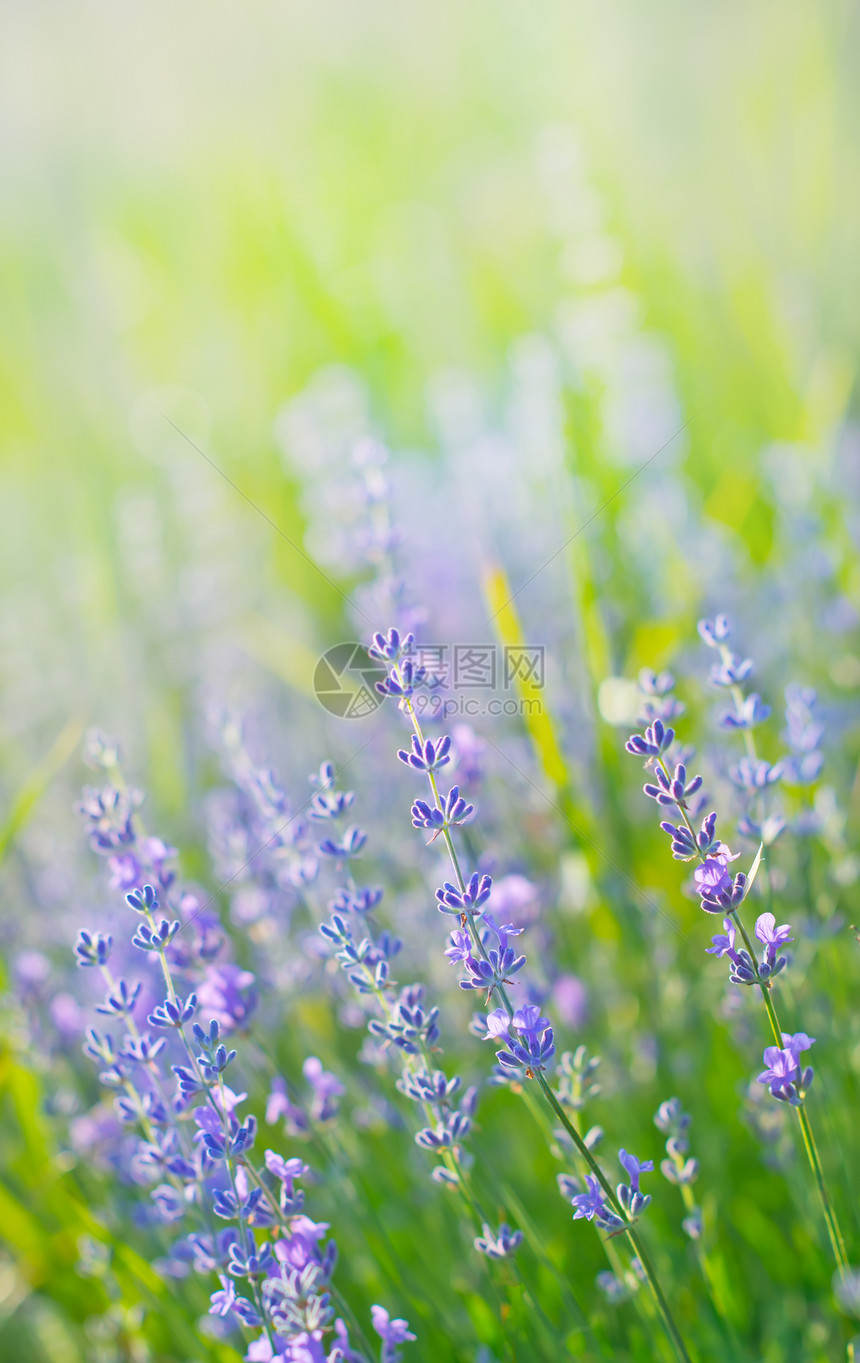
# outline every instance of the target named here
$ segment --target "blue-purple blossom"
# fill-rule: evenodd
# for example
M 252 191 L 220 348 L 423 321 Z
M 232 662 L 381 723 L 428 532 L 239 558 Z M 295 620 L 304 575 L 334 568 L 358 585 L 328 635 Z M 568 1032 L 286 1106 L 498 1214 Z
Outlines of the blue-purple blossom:
M 142 989 L 142 981 L 137 981 L 130 989 L 125 979 L 119 978 L 109 992 L 103 1004 L 97 1005 L 95 1011 L 101 1014 L 111 1016 L 131 1016 Z
M 791 935 L 791 927 L 787 923 L 776 927 L 775 916 L 769 912 L 765 912 L 758 917 L 755 926 L 755 935 L 765 947 L 765 961 L 774 974 L 779 948 L 794 939 Z
M 354 801 L 354 792 L 323 789 L 313 797 L 308 808 L 309 817 L 316 820 L 331 820 L 341 817 L 352 805 Z
M 504 950 L 507 946 L 509 937 L 522 935 L 525 929 L 510 923 L 498 924 L 490 913 L 485 910 L 481 917 L 481 921 L 494 932 L 498 940 L 500 949 Z
M 414 645 L 414 634 L 408 632 L 402 636 L 397 628 L 393 627 L 385 634 L 378 632 L 373 635 L 372 643 L 368 648 L 369 656 L 382 661 L 397 661 L 400 657 L 407 656 L 411 651 Z
M 451 739 L 448 735 L 435 739 L 420 740 L 414 733 L 411 739 L 411 751 L 398 750 L 397 757 L 413 769 L 426 774 L 437 771 L 451 760 Z
M 607 1202 L 599 1180 L 596 1175 L 590 1174 L 585 1177 L 586 1191 L 573 1197 L 571 1202 L 574 1209 L 573 1219 L 582 1219 L 595 1220 L 599 1228 L 606 1231 L 611 1235 L 623 1229 L 625 1223 L 610 1207 Z
M 728 688 L 741 685 L 746 681 L 753 671 L 753 659 L 743 659 L 727 650 L 720 661 L 712 666 L 709 675 L 709 680 L 713 686 L 724 688 Z
M 499 1225 L 498 1229 L 495 1233 L 488 1224 L 484 1223 L 482 1236 L 475 1237 L 473 1242 L 476 1249 L 487 1257 L 493 1259 L 499 1259 L 507 1257 L 514 1253 L 523 1241 L 523 1232 L 519 1230 L 514 1230 L 504 1222 Z
M 408 701 L 417 689 L 423 685 L 428 678 L 425 666 L 416 666 L 409 657 L 394 666 L 383 680 L 375 682 L 375 689 L 383 696 L 396 698 L 401 702 Z
M 392 1319 L 387 1311 L 381 1305 L 372 1305 L 371 1313 L 373 1327 L 383 1344 L 381 1363 L 397 1363 L 401 1356 L 399 1345 L 415 1340 L 416 1336 L 408 1330 L 408 1322 L 401 1318 Z
M 327 838 L 320 843 L 318 849 L 321 854 L 337 860 L 345 860 L 360 854 L 366 843 L 367 835 L 364 831 L 357 827 L 351 825 L 344 833 L 341 839 Z
M 312 1090 L 313 1094 L 311 1109 L 311 1116 L 314 1121 L 321 1122 L 330 1121 L 336 1116 L 340 1106 L 339 1101 L 346 1091 L 342 1082 L 333 1074 L 325 1070 L 320 1060 L 314 1056 L 310 1056 L 303 1062 L 302 1071 Z
M 78 966 L 84 968 L 104 966 L 110 957 L 113 941 L 109 934 L 93 933 L 81 929 L 75 948 Z
M 466 802 L 460 795 L 459 789 L 455 784 L 441 802 L 441 806 L 431 806 L 422 799 L 414 800 L 412 807 L 412 821 L 414 827 L 432 830 L 436 836 L 445 829 L 465 823 L 470 819 L 474 812 L 474 806 Z
M 450 933 L 450 944 L 443 954 L 454 964 L 465 961 L 471 956 L 474 949 L 474 944 L 470 933 L 466 930 L 461 929 Z
M 638 685 L 641 691 L 647 696 L 662 698 L 675 688 L 675 679 L 672 673 L 668 671 L 663 671 L 658 674 L 648 668 L 642 668 L 638 677 Z
M 702 787 L 702 777 L 697 775 L 687 781 L 686 767 L 682 762 L 675 766 L 673 774 L 669 777 L 660 764 L 655 767 L 656 785 L 647 782 L 643 788 L 645 794 L 654 799 L 661 805 L 675 805 L 686 809 L 686 800 Z
M 752 692 L 739 701 L 735 699 L 735 710 L 723 712 L 718 721 L 721 728 L 729 730 L 750 730 L 766 720 L 771 712 L 771 707 L 764 702 L 758 693 Z
M 721 843 L 722 850 L 715 855 L 708 856 L 694 871 L 694 880 L 697 890 L 701 897 L 701 907 L 706 912 L 715 913 L 736 908 L 742 903 L 746 890 L 746 875 L 740 871 L 734 878 L 728 868 L 730 861 L 736 860 Z
M 729 769 L 729 777 L 736 786 L 750 794 L 762 792 L 780 780 L 783 774 L 784 766 L 782 762 L 771 764 L 764 760 L 745 755 L 733 766 Z
M 817 717 L 817 698 L 815 690 L 791 684 L 785 688 L 786 708 L 785 712 L 786 726 L 782 736 L 791 748 L 791 754 L 784 759 L 786 780 L 793 785 L 808 785 L 817 780 L 824 762 L 824 756 L 819 747 L 824 734 L 824 725 Z
M 490 875 L 473 872 L 463 890 L 447 881 L 435 892 L 438 910 L 445 913 L 474 915 L 487 901 L 490 895 L 493 883 Z
M 727 851 L 716 834 L 716 812 L 711 811 L 702 821 L 699 833 L 692 834 L 685 823 L 674 825 L 668 821 L 661 822 L 660 828 L 672 838 L 672 854 L 675 859 L 686 860 L 720 854 Z
M 384 895 L 384 889 L 378 885 L 358 888 L 346 887 L 339 888 L 335 897 L 329 901 L 328 906 L 330 912 L 343 915 L 347 913 L 366 914 L 371 913 L 381 902 Z
M 638 1218 L 647 1208 L 651 1201 L 651 1196 L 642 1193 L 640 1189 L 640 1177 L 643 1172 L 652 1172 L 654 1167 L 653 1161 L 640 1161 L 634 1156 L 622 1148 L 619 1152 L 619 1161 L 627 1173 L 629 1182 L 617 1184 L 616 1192 L 619 1202 L 631 1220 Z
M 169 921 L 163 918 L 160 924 L 151 928 L 145 924 L 139 924 L 131 940 L 133 945 L 144 951 L 155 951 L 163 954 L 167 947 L 173 940 L 179 932 L 181 926 L 179 920 Z
M 471 955 L 465 958 L 464 963 L 469 973 L 468 978 L 459 982 L 460 988 L 465 990 L 486 989 L 488 1002 L 495 990 L 504 984 L 512 982 L 511 977 L 522 969 L 526 962 L 526 957 L 522 955 L 517 956 L 513 948 L 508 947 L 490 948 L 485 957 L 477 958 Z
M 500 1017 L 504 1010 L 497 1009 L 487 1017 L 487 1038 L 499 1038 L 506 1043 L 505 1049 L 497 1052 L 497 1058 L 502 1069 L 509 1072 L 521 1070 L 530 1071 L 543 1070 L 555 1052 L 554 1035 L 549 1019 L 541 1016 L 537 1005 L 526 1005 L 515 1012 L 505 1027 L 506 1015 Z
M 647 727 L 642 735 L 638 734 L 631 735 L 625 745 L 627 751 L 636 756 L 651 757 L 659 757 L 670 748 L 675 736 L 674 729 L 666 726 L 660 718 L 656 718 L 651 725 Z
M 801 1105 L 804 1097 L 813 1080 L 814 1072 L 811 1066 L 802 1067 L 800 1060 L 802 1053 L 810 1048 L 816 1039 L 800 1032 L 795 1034 L 782 1033 L 783 1047 L 771 1046 L 764 1050 L 763 1058 L 766 1068 L 757 1078 L 757 1082 L 767 1085 L 772 1096 L 781 1101 L 786 1101 L 795 1106 Z
M 698 623 L 697 628 L 701 638 L 709 647 L 716 648 L 729 637 L 730 629 L 729 617 L 721 613 L 713 621 L 706 619 L 701 619 Z
M 745 948 L 737 949 L 735 945 L 737 934 L 736 924 L 731 918 L 725 918 L 723 924 L 725 933 L 712 936 L 712 945 L 706 949 L 706 954 L 712 954 L 719 958 L 728 957 L 731 964 L 730 981 L 737 984 L 750 985 L 756 982 L 758 977 L 758 969 L 756 963 Z M 762 972 L 762 978 L 773 972 L 769 970 Z

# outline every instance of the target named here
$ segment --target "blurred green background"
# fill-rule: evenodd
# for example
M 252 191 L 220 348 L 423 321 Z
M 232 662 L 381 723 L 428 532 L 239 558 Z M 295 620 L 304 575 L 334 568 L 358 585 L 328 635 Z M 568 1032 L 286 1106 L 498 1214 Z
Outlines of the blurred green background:
M 354 364 L 371 387 L 373 410 L 394 446 L 426 440 L 425 385 L 438 368 L 466 366 L 492 389 L 503 384 L 506 349 L 521 334 L 558 332 L 558 300 L 588 294 L 590 266 L 563 251 L 571 225 L 596 213 L 593 235 L 611 234 L 619 281 L 669 346 L 688 434 L 686 471 L 701 486 L 707 510 L 767 553 L 767 522 L 754 461 L 766 441 L 829 441 L 855 391 L 858 90 L 852 77 L 858 18 L 855 6 L 562 4 L 354 4 L 9 5 L 3 26 L 1 263 L 6 322 L 0 338 L 4 491 L 0 549 L 7 594 L 2 649 L 12 711 L 3 716 L 7 771 L 34 757 L 23 731 L 33 722 L 43 746 L 53 725 L 123 684 L 123 623 L 133 618 L 120 578 L 124 540 L 146 538 L 134 498 L 165 500 L 170 467 L 197 458 L 197 487 L 219 499 L 226 487 L 179 438 L 165 440 L 165 411 L 294 539 L 303 533 L 293 485 L 284 477 L 272 437 L 277 409 L 323 365 Z M 266 571 L 323 615 L 336 616 L 340 599 L 260 522 L 253 531 Z M 559 129 L 572 138 L 600 201 L 597 208 L 565 193 L 565 163 L 551 152 Z M 177 574 L 183 547 L 167 526 L 166 574 Z M 252 513 L 235 498 L 227 514 L 245 526 Z M 15 695 L 22 654 L 34 665 Z
M 5 324 L 0 332 L 1 558 L 4 592 L 0 615 L 0 823 L 9 846 L 88 722 L 120 728 L 174 838 L 190 826 L 186 723 L 197 696 L 183 684 L 197 636 L 185 630 L 200 586 L 194 575 L 212 569 L 222 605 L 211 627 L 307 691 L 310 659 L 343 628 L 343 599 L 172 427 L 173 422 L 293 541 L 304 542 L 300 478 L 284 469 L 275 434 L 278 411 L 325 366 L 351 365 L 369 385 L 373 414 L 395 451 L 433 443 L 426 388 L 438 371 L 468 369 L 491 395 L 503 393 L 511 348 L 524 334 L 561 339 L 581 303 L 611 285 L 635 300 L 637 323 L 663 338 L 686 431 L 682 470 L 703 518 L 743 548 L 751 591 L 774 555 L 773 457 L 765 477 L 762 450 L 790 448 L 793 470 L 808 463 L 840 593 L 860 606 L 860 565 L 840 507 L 840 482 L 856 475 L 856 447 L 845 441 L 857 404 L 860 153 L 856 59 L 860 22 L 856 5 L 623 3 L 350 3 L 119 3 L 6 5 L 0 65 L 0 262 Z M 61 1320 L 81 1314 L 70 1272 L 86 1211 L 54 1188 L 50 1232 L 8 1201 L 24 1278 L 11 1268 L 0 1289 L 8 1314 L 18 1309 L 24 1279 L 42 1288 L 56 1259 L 65 1264 L 57 1315 L 32 1316 L 45 1358 L 82 1357 Z M 9 1069 L 7 1099 L 33 1156 L 28 1176 L 34 1201 L 51 1151 L 31 1114 L 41 1101 L 24 1070 Z M 596 485 L 610 496 L 630 473 L 595 433 L 572 401 L 572 434 Z M 683 632 L 621 631 L 617 664 L 662 662 Z M 830 682 L 850 694 L 860 667 L 844 650 Z M 261 625 L 261 602 L 278 600 L 278 647 Z M 766 1221 L 748 1232 L 754 1244 L 773 1244 Z M 126 1250 L 130 1282 L 149 1281 Z

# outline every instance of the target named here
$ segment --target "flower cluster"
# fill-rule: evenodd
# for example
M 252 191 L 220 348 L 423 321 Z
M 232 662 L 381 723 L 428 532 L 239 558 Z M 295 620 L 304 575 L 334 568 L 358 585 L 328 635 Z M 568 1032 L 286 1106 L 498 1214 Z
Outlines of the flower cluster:
M 718 722 L 721 728 L 743 732 L 747 751 L 729 771 L 729 776 L 740 794 L 744 808 L 737 829 L 741 836 L 766 847 L 773 844 L 786 826 L 780 811 L 768 808 L 768 792 L 784 777 L 785 762 L 770 763 L 758 757 L 751 731 L 770 716 L 771 710 L 758 693 L 746 693 L 743 686 L 754 670 L 752 659 L 742 659 L 732 651 L 727 642 L 731 632 L 730 622 L 724 614 L 713 621 L 701 620 L 698 627 L 701 638 L 717 657 L 709 672 L 709 684 L 728 693 L 732 702 L 732 708 L 720 714 Z
M 815 1039 L 802 1032 L 791 1034 L 782 1032 L 783 1047 L 771 1046 L 764 1050 L 764 1062 L 767 1068 L 758 1076 L 757 1082 L 767 1086 L 773 1097 L 797 1107 L 802 1105 L 806 1092 L 812 1085 L 814 1074 L 812 1066 L 804 1066 L 801 1062 L 801 1055 L 811 1047 Z
M 548 1019 L 541 1016 L 538 1005 L 529 1004 L 519 1008 L 509 1017 L 505 1009 L 497 1008 L 486 1017 L 486 1038 L 503 1043 L 503 1048 L 496 1053 L 500 1064 L 505 1071 L 517 1073 L 524 1071 L 528 1075 L 545 1068 L 555 1051 L 553 1030 Z
M 385 930 L 374 935 L 365 910 L 356 906 L 354 889 L 340 891 L 331 920 L 321 924 L 319 930 L 369 1014 L 367 1026 L 372 1040 L 384 1050 L 393 1051 L 401 1057 L 402 1065 L 396 1088 L 420 1107 L 426 1123 L 415 1133 L 416 1144 L 438 1156 L 432 1175 L 436 1182 L 462 1188 L 466 1173 L 463 1160 L 463 1145 L 469 1136 L 479 1093 L 475 1087 L 463 1089 L 460 1075 L 447 1076 L 434 1060 L 440 1035 L 438 1007 L 426 1004 L 424 986 L 415 983 L 401 987 L 391 979 L 390 962 L 403 944 Z M 522 1239 L 503 1226 L 494 1237 L 487 1227 L 474 1241 L 475 1248 L 493 1258 L 513 1251 Z M 357 923 L 362 935 L 358 938 L 348 913 L 364 915 Z M 481 900 L 482 888 L 478 882 L 473 887 L 474 901 Z M 425 757 L 432 757 L 425 746 L 421 747 Z
M 84 1050 L 99 1065 L 101 1082 L 112 1094 L 122 1136 L 114 1159 L 131 1186 L 149 1191 L 137 1220 L 182 1229 L 159 1268 L 167 1278 L 182 1278 L 190 1271 L 217 1277 L 221 1287 L 211 1295 L 211 1314 L 245 1333 L 248 1363 L 283 1363 L 300 1358 L 308 1363 L 348 1363 L 361 1357 L 351 1348 L 345 1324 L 334 1316 L 329 1283 L 336 1259 L 335 1242 L 326 1239 L 327 1224 L 313 1222 L 305 1213 L 300 1181 L 309 1170 L 302 1161 L 267 1149 L 262 1167 L 252 1161 L 258 1126 L 254 1114 L 241 1112 L 246 1096 L 226 1086 L 238 1056 L 219 1017 L 204 1013 L 201 991 L 177 992 L 177 982 L 187 963 L 181 952 L 173 963 L 170 956 L 182 923 L 161 916 L 158 888 L 147 882 L 126 891 L 126 904 L 138 921 L 130 943 L 156 965 L 163 993 L 152 978 L 114 978 L 112 938 L 83 930 L 76 947 L 78 965 L 101 974 L 107 993 L 97 1010 L 123 1029 L 120 1037 L 91 1028 Z M 86 796 L 87 818 L 96 820 L 99 848 L 117 832 L 114 815 L 122 802 Z M 411 1337 L 404 1321 L 391 1321 L 381 1307 L 375 1324 L 386 1360 L 398 1357 L 397 1346 Z M 305 1075 L 316 1089 L 324 1114 L 343 1088 L 318 1063 L 306 1062 Z M 130 802 L 122 807 L 121 844 L 137 857 L 141 851 Z M 145 1011 L 145 998 L 151 1002 L 144 1031 L 136 1014 Z
M 660 1163 L 661 1172 L 666 1179 L 680 1188 L 687 1213 L 682 1222 L 682 1228 L 691 1239 L 698 1240 L 701 1236 L 703 1228 L 702 1209 L 696 1204 L 691 1185 L 697 1180 L 699 1169 L 699 1161 L 689 1155 L 689 1140 L 687 1134 L 692 1118 L 682 1108 L 680 1101 L 675 1097 L 661 1103 L 654 1117 L 654 1122 L 658 1129 L 667 1136 L 665 1145 L 666 1157 Z
M 710 671 L 711 684 L 730 693 L 734 708 L 720 716 L 720 727 L 745 732 L 745 755 L 729 770 L 732 781 L 749 799 L 738 831 L 760 840 L 761 847 L 749 877 L 742 872 L 733 876 L 728 866 L 736 859 L 716 835 L 716 814 L 709 812 L 696 833 L 686 801 L 688 785 L 685 765 L 678 762 L 672 775 L 664 759 L 670 745 L 661 719 L 655 717 L 644 735 L 633 735 L 627 744 L 628 751 L 645 757 L 658 773 L 658 783 L 645 785 L 645 792 L 660 803 L 673 803 L 681 815 L 680 824 L 664 823 L 660 826 L 672 837 L 672 854 L 680 860 L 699 860 L 693 877 L 705 912 L 724 913 L 723 932 L 714 935 L 706 953 L 729 960 L 731 982 L 741 985 L 756 985 L 761 989 L 773 1033 L 779 1035 L 777 1016 L 770 994 L 773 978 L 785 968 L 788 959 L 780 950 L 792 940 L 790 924 L 778 924 L 772 911 L 758 915 L 754 934 L 762 948 L 759 958 L 738 914 L 748 893 L 764 847 L 772 843 L 786 825 L 780 814 L 764 808 L 766 794 L 792 766 L 793 758 L 771 765 L 760 758 L 750 731 L 770 713 L 757 693 L 745 694 L 742 686 L 751 674 L 754 664 L 732 652 L 727 643 L 732 628 L 726 615 L 700 621 L 697 629 L 706 646 L 719 656 Z M 765 1069 L 759 1077 L 774 1098 L 800 1108 L 813 1076 L 812 1067 L 802 1067 L 799 1056 L 813 1043 L 805 1033 L 781 1033 L 784 1045 L 764 1049 Z M 822 727 L 812 714 L 816 696 L 810 691 L 790 687 L 786 736 L 795 756 L 804 751 L 814 754 L 822 736 Z M 661 705 L 671 690 L 671 674 L 665 674 L 660 683 Z M 813 760 L 805 771 L 814 780 L 821 764 Z
M 635 1222 L 647 1208 L 651 1201 L 650 1195 L 643 1194 L 640 1187 L 641 1173 L 654 1171 L 653 1161 L 642 1162 L 622 1148 L 618 1156 L 620 1164 L 627 1174 L 629 1182 L 618 1183 L 616 1190 L 617 1199 L 626 1216 L 626 1220 L 611 1207 L 607 1199 L 605 1190 L 597 1176 L 592 1174 L 586 1176 L 586 1191 L 574 1195 L 571 1200 L 574 1211 L 574 1220 L 583 1218 L 595 1221 L 598 1228 L 612 1235 L 624 1230 L 628 1224 Z
M 733 920 L 728 918 L 723 921 L 724 933 L 713 935 L 711 947 L 706 948 L 706 952 L 720 958 L 724 956 L 730 960 L 730 980 L 737 984 L 750 985 L 770 978 L 781 972 L 787 964 L 787 957 L 778 954 L 780 947 L 792 941 L 790 925 L 786 924 L 777 926 L 773 913 L 766 912 L 758 916 L 755 926 L 755 936 L 763 946 L 760 960 L 755 960 L 745 947 L 736 948 L 738 930 Z
M 415 642 L 411 634 L 402 637 L 395 627 L 386 634 L 376 633 L 369 647 L 370 655 L 389 666 L 388 676 L 378 687 L 382 694 L 396 697 L 413 724 L 412 752 L 398 751 L 399 759 L 428 777 L 431 800 L 416 799 L 411 807 L 414 826 L 432 830 L 434 838 L 444 835 L 455 872 L 455 881 L 446 881 L 436 892 L 437 907 L 444 913 L 460 917 L 460 928 L 451 933 L 445 955 L 451 963 L 462 967 L 461 990 L 486 991 L 487 1007 L 497 993 L 502 1003 L 488 1016 L 485 1037 L 502 1040 L 505 1048 L 496 1054 L 504 1071 L 529 1076 L 544 1068 L 555 1052 L 553 1031 L 548 1019 L 541 1018 L 537 1005 L 515 1011 L 504 992 L 526 965 L 526 957 L 508 943 L 523 930 L 512 924 L 498 924 L 486 906 L 491 899 L 492 878 L 474 871 L 467 881 L 462 874 L 451 839 L 451 829 L 473 818 L 475 807 L 467 803 L 456 786 L 443 796 L 434 777 L 440 752 L 446 761 L 452 749 L 450 735 L 428 740 L 421 731 L 404 681 L 413 675 L 408 670 Z
M 824 734 L 824 726 L 819 717 L 817 696 L 814 689 L 791 684 L 785 688 L 786 707 L 785 712 L 786 727 L 781 735 L 791 751 L 782 763 L 786 781 L 794 785 L 807 786 L 815 782 L 820 774 L 825 759 L 820 747 Z

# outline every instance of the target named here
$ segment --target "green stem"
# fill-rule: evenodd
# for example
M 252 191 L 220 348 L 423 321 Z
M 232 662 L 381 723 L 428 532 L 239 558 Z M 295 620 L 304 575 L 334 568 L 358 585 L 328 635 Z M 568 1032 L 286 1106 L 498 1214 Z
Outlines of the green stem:
M 628 1221 L 615 1193 L 593 1155 L 576 1129 L 571 1122 L 543 1074 L 536 1071 L 537 1082 L 557 1117 L 598 1180 L 613 1210 L 625 1224 L 624 1231 L 636 1256 L 640 1262 L 661 1315 L 664 1327 L 680 1358 L 686 1363 L 691 1363 L 690 1356 L 670 1310 L 656 1273 L 633 1224 Z

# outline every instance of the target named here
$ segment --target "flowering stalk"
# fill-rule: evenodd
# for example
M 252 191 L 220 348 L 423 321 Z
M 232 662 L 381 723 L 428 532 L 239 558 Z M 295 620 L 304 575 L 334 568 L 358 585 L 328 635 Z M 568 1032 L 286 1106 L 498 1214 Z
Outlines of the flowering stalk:
M 700 775 L 688 780 L 685 762 L 666 763 L 676 735 L 667 722 L 681 712 L 679 704 L 671 696 L 675 680 L 669 672 L 657 676 L 645 670 L 639 680 L 646 697 L 645 719 L 650 721 L 644 731 L 630 736 L 625 747 L 631 754 L 644 758 L 655 774 L 657 783 L 646 783 L 643 791 L 661 807 L 676 810 L 681 822 L 662 821 L 661 827 L 672 839 L 672 856 L 677 860 L 699 863 L 693 875 L 705 913 L 724 913 L 724 933 L 714 935 L 708 954 L 729 957 L 731 982 L 759 988 L 775 1043 L 764 1051 L 765 1069 L 758 1078 L 777 1100 L 787 1102 L 796 1110 L 804 1145 L 822 1203 L 826 1227 L 836 1262 L 843 1271 L 848 1267 L 844 1241 L 824 1177 L 822 1165 L 805 1106 L 806 1093 L 813 1080 L 813 1067 L 802 1065 L 801 1056 L 815 1041 L 804 1033 L 789 1034 L 782 1029 L 772 995 L 772 979 L 786 967 L 786 958 L 779 955 L 779 948 L 791 939 L 789 925 L 777 925 L 773 913 L 759 914 L 754 933 L 763 948 L 760 959 L 741 917 L 741 907 L 748 894 L 764 853 L 764 839 L 748 876 L 741 872 L 733 876 L 727 867 L 737 858 L 717 836 L 715 811 L 706 815 L 697 831 L 690 815 L 703 809 L 702 799 L 690 803 L 703 784 Z M 718 616 L 715 621 L 701 620 L 698 631 L 707 645 L 718 652 L 720 660 L 711 671 L 712 683 L 729 691 L 734 707 L 720 718 L 721 728 L 743 732 L 747 756 L 735 771 L 734 780 L 749 791 L 761 793 L 777 779 L 780 771 L 759 759 L 751 730 L 771 713 L 757 693 L 745 694 L 741 685 L 752 672 L 752 660 L 739 658 L 724 645 L 730 629 L 726 616 Z M 772 842 L 785 825 L 773 815 L 770 820 L 745 818 L 744 828 Z M 736 947 L 738 934 L 744 947 Z
M 620 1159 L 625 1168 L 632 1169 L 631 1182 L 613 1189 L 593 1154 L 568 1117 L 543 1073 L 555 1050 L 552 1028 L 534 1004 L 515 1010 L 505 987 L 526 962 L 508 946 L 508 937 L 517 933 L 510 924 L 499 927 L 482 907 L 490 896 L 492 879 L 474 872 L 466 882 L 450 830 L 466 822 L 474 811 L 455 785 L 443 798 L 435 773 L 449 761 L 450 740 L 446 737 L 437 741 L 425 739 L 413 701 L 414 691 L 428 680 L 424 669 L 411 660 L 415 637 L 392 628 L 387 635 L 376 633 L 368 652 L 389 667 L 388 677 L 376 684 L 381 695 L 394 698 L 409 719 L 414 732 L 410 751 L 397 754 L 412 769 L 426 774 L 433 804 L 417 799 L 412 806 L 413 825 L 431 831 L 431 841 L 443 836 L 456 883 L 446 883 L 436 894 L 439 910 L 459 914 L 460 932 L 452 934 L 452 948 L 445 953 L 454 961 L 462 961 L 469 974 L 459 987 L 487 991 L 487 1004 L 495 993 L 502 1005 L 487 1017 L 487 1038 L 502 1039 L 506 1048 L 497 1053 L 502 1070 L 535 1079 L 544 1097 L 591 1171 L 587 1177 L 588 1189 L 574 1215 L 593 1219 L 612 1235 L 625 1233 L 649 1285 L 669 1339 L 681 1360 L 690 1363 L 690 1357 L 652 1265 L 633 1224 L 650 1200 L 639 1191 L 638 1174 L 649 1167 L 621 1151 Z M 489 948 L 476 922 L 478 915 L 496 936 L 499 946 Z
M 410 985 L 396 993 L 390 975 L 390 963 L 403 944 L 386 932 L 372 936 L 368 923 L 384 892 L 378 887 L 357 888 L 351 868 L 352 860 L 366 845 L 366 833 L 353 826 L 340 835 L 331 834 L 320 843 L 319 853 L 335 862 L 345 883 L 330 902 L 332 920 L 319 925 L 327 944 L 336 948 L 336 957 L 360 998 L 372 998 L 381 1017 L 370 1017 L 367 1030 L 378 1043 L 394 1047 L 404 1060 L 397 1088 L 420 1107 L 428 1124 L 415 1135 L 416 1143 L 442 1160 L 432 1173 L 435 1181 L 457 1188 L 476 1227 L 475 1248 L 490 1259 L 511 1257 L 524 1237 L 504 1222 L 494 1231 L 476 1196 L 461 1148 L 470 1131 L 478 1096 L 476 1088 L 467 1089 L 457 1105 L 453 1101 L 461 1086 L 460 1076 L 447 1077 L 435 1064 L 432 1055 L 439 1037 L 438 1007 L 427 1008 L 421 985 Z M 324 761 L 316 781 L 320 789 L 311 806 L 311 817 L 334 822 L 352 805 L 354 793 L 334 790 L 334 765 Z M 364 936 L 356 942 L 349 919 L 350 914 L 359 918 Z

